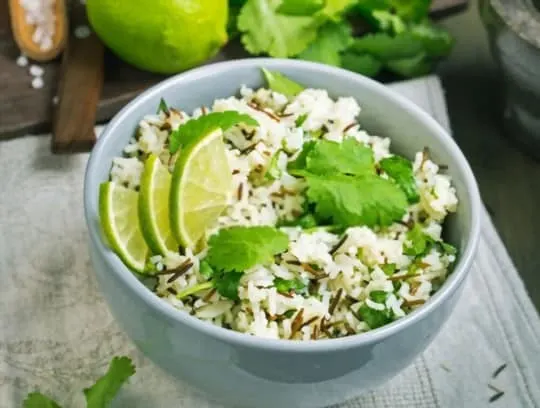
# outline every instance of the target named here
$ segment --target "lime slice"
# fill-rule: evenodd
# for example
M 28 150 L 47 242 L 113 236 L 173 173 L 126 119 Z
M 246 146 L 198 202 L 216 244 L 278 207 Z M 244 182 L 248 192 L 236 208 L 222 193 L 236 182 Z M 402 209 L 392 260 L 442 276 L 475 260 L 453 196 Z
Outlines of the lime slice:
M 141 178 L 140 192 L 138 203 L 138 210 L 142 234 L 147 244 L 153 253 L 165 255 L 168 252 L 178 252 L 178 245 L 171 232 L 169 218 L 169 196 L 172 176 L 156 155 L 150 155 L 146 161 Z
M 232 178 L 222 137 L 222 130 L 218 128 L 205 135 L 181 151 L 173 172 L 170 199 L 170 213 L 171 229 L 177 241 L 186 247 L 193 248 L 208 228 L 214 223 L 225 208 L 228 202 L 232 187 Z
M 105 235 L 111 247 L 127 266 L 137 272 L 144 272 L 146 260 L 149 253 L 149 250 L 140 230 L 138 214 L 138 197 L 139 193 L 135 191 L 116 184 L 112 182 L 107 182 L 100 185 L 99 200 L 99 206 L 100 220 Z

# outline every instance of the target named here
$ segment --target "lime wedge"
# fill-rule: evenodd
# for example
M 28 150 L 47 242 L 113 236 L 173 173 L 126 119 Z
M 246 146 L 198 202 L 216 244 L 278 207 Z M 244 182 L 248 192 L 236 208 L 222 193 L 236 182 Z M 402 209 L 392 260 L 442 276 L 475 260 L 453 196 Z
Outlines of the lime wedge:
M 178 252 L 178 245 L 172 234 L 169 219 L 169 196 L 172 176 L 156 155 L 150 155 L 145 163 L 141 179 L 140 191 L 138 203 L 138 209 L 141 231 L 146 242 L 154 254 L 164 255 L 168 252 Z
M 232 176 L 227 160 L 222 130 L 218 128 L 199 138 L 193 143 L 185 147 L 181 152 L 178 158 L 173 172 L 170 199 L 170 219 L 172 232 L 177 241 L 186 247 L 193 248 L 206 231 L 217 219 L 227 205 L 232 187 Z
M 140 230 L 138 214 L 138 197 L 139 193 L 112 182 L 107 182 L 100 185 L 99 200 L 99 211 L 101 224 L 105 235 L 111 247 L 127 266 L 137 272 L 144 272 L 146 260 L 149 254 L 149 250 Z

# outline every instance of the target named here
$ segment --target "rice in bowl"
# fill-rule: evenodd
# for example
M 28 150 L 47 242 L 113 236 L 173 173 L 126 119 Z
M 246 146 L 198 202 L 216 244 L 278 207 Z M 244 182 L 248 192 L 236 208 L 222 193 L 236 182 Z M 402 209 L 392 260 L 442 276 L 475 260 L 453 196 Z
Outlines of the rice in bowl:
M 390 153 L 390 139 L 368 134 L 357 121 L 360 108 L 355 99 L 348 97 L 331 98 L 325 90 L 306 89 L 291 97 L 264 87 L 256 90 L 242 86 L 239 96 L 215 100 L 212 106 L 198 108 L 191 114 L 170 108 L 142 119 L 136 136 L 124 150 L 125 156 L 115 158 L 111 172 L 111 181 L 135 190 L 139 188 L 144 159 L 153 153 L 172 171 L 177 157 L 169 151 L 170 134 L 187 122 L 213 112 L 236 111 L 250 116 L 258 122 L 258 126 L 239 124 L 224 131 L 226 153 L 233 184 L 227 207 L 205 235 L 198 249 L 185 248 L 149 258 L 148 273 L 156 276 L 155 293 L 164 301 L 181 310 L 218 326 L 261 337 L 303 340 L 343 337 L 374 329 L 406 315 L 427 301 L 444 282 L 456 258 L 456 250 L 442 239 L 442 226 L 447 215 L 456 210 L 458 201 L 449 176 L 442 174 L 438 165 L 431 161 L 427 150 L 418 152 L 410 165 L 410 185 L 406 186 L 406 171 L 389 176 L 393 160 L 402 164 L 405 159 Z M 309 177 L 293 165 L 303 162 L 306 146 L 316 145 L 340 152 L 346 157 L 348 148 L 369 151 L 369 166 L 373 166 L 374 176 L 406 189 L 407 204 L 399 218 L 388 219 L 359 216 L 359 222 L 332 222 L 333 217 L 321 217 L 320 207 L 314 208 Z M 226 291 L 208 284 L 208 247 L 213 238 L 234 227 L 272 227 L 285 234 L 288 241 L 286 249 L 273 256 L 272 260 L 237 272 Z M 330 154 L 325 165 L 330 169 L 334 155 Z M 319 179 L 327 177 L 322 170 Z M 342 178 L 353 176 L 347 173 Z

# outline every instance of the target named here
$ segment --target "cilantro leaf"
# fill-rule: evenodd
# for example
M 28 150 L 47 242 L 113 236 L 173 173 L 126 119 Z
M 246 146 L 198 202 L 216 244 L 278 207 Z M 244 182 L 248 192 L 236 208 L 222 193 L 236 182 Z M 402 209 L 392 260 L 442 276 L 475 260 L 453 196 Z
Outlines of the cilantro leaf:
M 301 151 L 298 155 L 294 161 L 288 163 L 287 170 L 290 171 L 300 169 L 305 169 L 307 165 L 307 158 L 309 154 L 316 145 L 316 141 L 307 141 L 303 146 Z
M 214 271 L 211 266 L 204 260 L 200 262 L 199 271 L 200 274 L 207 279 L 209 279 L 214 275 Z
M 410 32 L 412 36 L 422 42 L 425 52 L 431 57 L 444 57 L 448 55 L 453 47 L 454 41 L 450 34 L 426 21 L 421 24 L 415 25 L 410 28 Z
M 161 112 L 167 112 L 169 109 L 167 104 L 163 98 L 161 98 L 158 107 L 158 109 L 156 113 L 158 114 Z
M 391 322 L 392 321 L 391 312 L 386 309 L 381 311 L 372 309 L 365 304 L 364 304 L 358 309 L 357 313 L 361 318 L 371 329 L 375 329 Z
M 241 227 L 237 226 L 219 230 L 218 234 L 209 237 L 209 250 L 206 260 L 214 269 L 226 272 L 236 271 L 241 272 L 258 264 L 267 264 L 273 262 L 273 256 L 286 250 L 288 246 L 288 236 L 284 233 L 274 228 L 262 226 L 250 227 Z
M 267 82 L 269 88 L 274 91 L 290 97 L 296 96 L 298 93 L 302 92 L 305 88 L 301 85 L 295 82 L 288 78 L 284 75 L 276 71 L 270 71 L 262 67 L 262 71 Z
M 355 39 L 350 48 L 352 52 L 369 54 L 383 62 L 391 60 L 414 57 L 423 52 L 423 46 L 422 42 L 410 33 L 406 32 L 394 36 L 384 33 L 369 34 Z
M 330 65 L 339 66 L 341 62 L 340 52 L 346 49 L 353 40 L 352 33 L 352 28 L 349 23 L 343 21 L 338 23 L 330 21 L 322 26 L 318 31 L 317 38 L 310 44 L 308 48 L 298 55 L 298 58 L 306 60 L 324 63 Z
M 279 293 L 286 294 L 290 293 L 292 291 L 296 292 L 305 289 L 306 285 L 300 279 L 287 280 L 280 278 L 276 277 L 274 280 L 274 285 Z
M 412 229 L 407 232 L 407 240 L 410 241 L 410 245 L 404 245 L 404 252 L 406 255 L 418 257 L 424 255 L 429 249 L 433 240 L 431 237 L 424 233 L 422 228 L 419 224 L 415 224 Z
M 379 30 L 396 34 L 406 31 L 407 27 L 405 23 L 402 18 L 386 10 L 371 10 L 369 19 L 376 25 Z
M 402 76 L 407 77 L 415 77 L 425 75 L 432 71 L 433 63 L 427 56 L 423 51 L 416 56 L 388 61 L 386 63 L 386 68 L 390 71 Z
M 62 408 L 55 401 L 44 395 L 38 392 L 34 392 L 29 394 L 26 398 L 23 403 L 23 408 Z
M 283 0 L 277 9 L 277 12 L 282 14 L 298 16 L 309 16 L 322 9 L 325 4 L 325 0 Z
M 308 200 L 316 205 L 315 211 L 320 220 L 331 220 L 333 225 L 346 226 L 364 225 L 372 227 L 377 225 L 386 226 L 402 218 L 408 206 L 406 197 L 402 190 L 394 183 L 375 175 L 367 175 L 359 177 L 353 177 L 342 175 L 315 175 L 306 173 L 305 177 L 308 184 L 307 196 Z
M 326 4 L 324 8 L 320 12 L 320 17 L 323 19 L 329 19 L 335 21 L 341 21 L 342 17 L 358 0 L 326 0 Z
M 380 267 L 386 275 L 390 275 L 389 276 L 394 274 L 396 270 L 397 269 L 396 264 L 390 263 L 392 264 L 384 264 L 380 266 Z
M 220 128 L 224 131 L 233 126 L 240 123 L 244 123 L 251 126 L 257 126 L 258 122 L 247 114 L 242 114 L 236 111 L 226 111 L 222 112 L 213 112 L 195 119 L 191 119 L 170 134 L 169 149 L 171 153 L 175 153 L 182 145 L 185 146 L 196 141 L 215 129 Z
M 246 50 L 254 55 L 267 54 L 273 57 L 289 57 L 297 55 L 304 50 L 317 37 L 317 29 L 319 24 L 316 19 L 310 16 L 291 16 L 277 13 L 276 9 L 280 2 L 279 0 L 248 0 L 241 10 L 237 22 L 238 29 L 242 32 L 241 40 Z
M 326 140 L 322 140 L 316 143 L 314 147 L 308 152 L 306 160 L 306 168 L 310 173 L 319 175 L 340 173 L 345 174 L 358 175 L 374 173 L 374 163 L 372 150 L 359 142 L 356 139 L 348 137 L 341 143 Z
M 105 408 L 112 401 L 123 384 L 136 372 L 131 360 L 127 357 L 114 357 L 111 362 L 107 371 L 94 385 L 88 388 L 84 389 L 87 404 L 87 408 Z
M 243 272 L 230 272 L 221 274 L 218 278 L 214 279 L 213 284 L 219 294 L 224 297 L 233 300 L 239 300 L 238 289 Z
M 374 57 L 368 54 L 358 54 L 350 52 L 346 52 L 341 55 L 341 66 L 346 69 L 369 77 L 373 77 L 377 75 L 380 71 L 382 67 L 382 63 Z
M 395 155 L 387 158 L 382 159 L 379 163 L 381 169 L 399 185 L 405 193 L 409 202 L 412 203 L 417 203 L 420 199 L 418 192 L 411 162 L 403 157 Z

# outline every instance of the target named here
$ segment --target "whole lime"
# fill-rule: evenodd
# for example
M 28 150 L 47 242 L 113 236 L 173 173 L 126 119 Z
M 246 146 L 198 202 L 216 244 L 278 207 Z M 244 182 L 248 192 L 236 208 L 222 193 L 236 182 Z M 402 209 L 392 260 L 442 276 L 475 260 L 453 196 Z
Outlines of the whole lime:
M 144 70 L 168 74 L 182 71 L 200 64 L 214 55 L 227 40 L 226 26 L 228 15 L 228 0 L 87 0 L 87 11 L 89 22 L 96 33 L 107 46 L 124 61 Z

